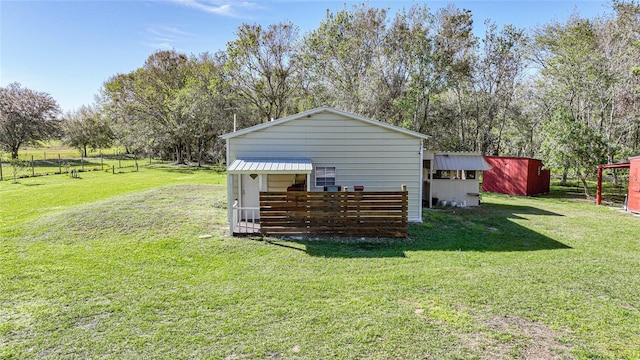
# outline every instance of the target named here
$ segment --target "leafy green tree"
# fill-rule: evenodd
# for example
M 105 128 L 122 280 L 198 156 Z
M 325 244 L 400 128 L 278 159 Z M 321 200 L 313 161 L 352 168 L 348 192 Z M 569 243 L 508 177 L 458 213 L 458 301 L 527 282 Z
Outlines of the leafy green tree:
M 269 25 L 266 29 L 256 24 L 252 25 L 244 24 L 239 27 L 236 33 L 237 38 L 227 44 L 227 69 L 230 81 L 238 93 L 251 102 L 258 109 L 264 123 L 273 118 L 279 118 L 292 112 L 294 108 L 292 101 L 295 94 L 300 88 L 298 73 L 301 65 L 298 60 L 298 27 L 289 22 L 283 22 L 275 25 Z
M 613 162 L 617 156 L 624 157 L 636 154 L 640 149 L 640 29 L 638 25 L 640 21 L 640 3 L 636 1 L 620 1 L 614 0 L 612 4 L 613 14 L 600 20 L 599 45 L 607 61 L 614 80 L 610 90 L 612 100 L 610 112 L 604 112 L 603 126 L 608 141 L 613 148 L 609 152 L 609 161 Z
M 142 67 L 128 74 L 118 74 L 105 83 L 102 102 L 118 140 L 132 150 L 164 154 L 171 153 L 178 164 L 182 164 L 192 160 L 194 153 L 200 162 L 206 149 L 219 134 L 231 130 L 232 105 L 229 101 L 232 92 L 228 85 L 228 74 L 224 73 L 225 57 L 220 54 L 213 56 L 206 54 L 191 58 L 173 51 L 161 51 L 150 56 Z
M 640 108 L 640 83 L 633 70 L 640 57 L 640 30 L 637 25 L 640 21 L 640 5 L 635 1 L 612 1 L 613 13 L 587 20 L 576 15 L 563 23 L 550 23 L 537 30 L 531 58 L 540 66 L 535 106 L 538 110 L 538 115 L 545 123 L 554 123 L 553 117 L 560 111 L 568 113 L 572 119 L 573 128 L 583 130 L 570 133 L 580 145 L 591 144 L 596 155 L 601 145 L 604 141 L 605 157 L 596 156 L 601 163 L 624 160 L 629 155 L 636 154 L 639 148 L 640 128 L 639 114 Z M 558 156 L 552 157 L 555 163 L 563 168 L 563 182 L 569 169 L 578 167 L 574 164 L 581 159 L 579 152 L 571 150 L 560 162 Z M 550 128 L 545 125 L 541 134 L 552 139 L 556 134 L 549 133 Z M 585 176 L 579 175 L 584 182 Z
M 444 126 L 442 130 L 446 133 L 442 140 L 450 143 L 442 143 L 443 149 L 454 150 L 472 150 L 468 138 L 469 128 L 466 120 L 475 116 L 469 112 L 473 109 L 471 101 L 471 93 L 473 89 L 473 67 L 477 58 L 476 50 L 478 39 L 473 33 L 473 17 L 470 10 L 462 10 L 450 4 L 445 8 L 439 10 L 436 16 L 436 54 L 438 61 L 438 70 L 442 75 L 444 85 L 447 90 L 442 96 Z
M 18 83 L 12 83 L 5 87 L 0 88 L 0 148 L 11 153 L 12 159 L 17 159 L 20 147 L 28 145 L 38 145 L 39 141 L 51 138 L 58 134 L 57 117 L 59 113 L 59 108 L 56 102 L 49 94 L 24 88 Z
M 484 154 L 491 153 L 495 155 L 500 154 L 502 140 L 505 128 L 512 123 L 518 109 L 515 108 L 514 97 L 520 84 L 521 75 L 524 70 L 524 49 L 527 39 L 523 29 L 517 29 L 509 24 L 498 30 L 496 24 L 486 21 L 487 29 L 478 63 L 474 70 L 474 81 L 473 93 L 475 108 L 475 123 L 470 127 L 474 129 L 474 133 L 470 136 L 476 140 L 473 149 Z
M 387 27 L 381 49 L 372 74 L 379 74 L 373 78 L 373 86 L 366 90 L 376 95 L 368 106 L 375 109 L 375 117 L 417 131 L 424 131 L 425 118 L 429 115 L 431 95 L 438 84 L 434 76 L 433 43 L 432 39 L 433 23 L 433 17 L 429 12 L 427 7 L 422 5 L 415 5 L 407 10 L 403 9 L 396 12 L 394 19 Z
M 376 94 L 378 93 L 380 81 L 379 77 L 383 72 L 382 66 L 387 59 L 382 52 L 387 31 L 387 10 L 367 7 L 363 4 L 352 11 L 344 9 L 334 14 L 329 12 L 318 28 L 306 35 L 303 41 L 303 61 L 308 77 L 314 80 L 318 85 L 315 90 L 325 90 L 322 95 L 331 106 L 366 116 L 375 117 L 378 107 Z
M 586 180 L 594 173 L 596 166 L 606 161 L 607 153 L 607 143 L 601 134 L 573 115 L 568 110 L 558 109 L 545 124 L 543 130 L 546 135 L 542 143 L 542 151 L 551 166 L 567 166 L 575 171 L 583 185 L 585 196 L 591 196 Z
M 566 113 L 571 119 L 573 129 L 583 129 L 572 133 L 573 140 L 583 144 L 594 138 L 605 141 L 605 154 L 611 154 L 616 145 L 608 139 L 607 132 L 612 113 L 613 97 L 612 89 L 616 86 L 616 77 L 610 66 L 612 62 L 603 51 L 601 42 L 602 26 L 598 21 L 573 16 L 565 23 L 551 23 L 538 30 L 534 38 L 532 53 L 532 58 L 540 67 L 537 101 L 539 102 L 540 116 L 544 122 L 554 123 L 558 113 Z M 577 168 L 576 163 L 582 161 L 575 150 L 566 154 L 563 162 L 558 162 L 558 157 L 551 157 L 555 164 L 563 168 L 563 183 L 569 170 Z M 550 138 L 558 136 L 549 132 L 550 127 L 543 127 L 544 136 Z M 584 138 L 580 139 L 581 134 Z
M 226 58 L 225 53 L 219 53 L 212 55 L 204 54 L 190 63 L 191 68 L 189 81 L 185 87 L 178 92 L 176 100 L 189 129 L 189 154 L 195 154 L 199 167 L 204 160 L 208 150 L 213 149 L 219 141 L 218 136 L 232 130 L 233 114 L 240 114 L 242 118 L 252 118 L 246 111 L 250 106 L 234 96 L 234 92 L 229 80 L 229 74 L 225 72 Z M 209 160 L 219 163 L 221 155 L 214 152 Z
M 87 149 L 90 148 L 95 151 L 96 149 L 110 147 L 113 142 L 114 135 L 107 120 L 99 109 L 95 107 L 83 106 L 74 111 L 71 111 L 64 115 L 61 125 L 64 143 L 68 145 L 76 148 L 82 152 L 83 156 L 87 157 Z
M 120 74 L 115 76 L 106 83 L 104 93 L 106 101 L 105 105 L 117 124 L 118 130 L 126 129 L 129 136 L 138 138 L 137 145 L 148 149 L 147 145 L 172 151 L 176 162 L 180 164 L 185 162 L 188 132 L 187 121 L 176 100 L 178 92 L 185 87 L 188 81 L 189 59 L 186 55 L 171 51 L 160 51 L 151 55 L 146 61 L 143 67 L 129 74 Z M 140 143 L 145 141 L 151 142 L 146 144 Z

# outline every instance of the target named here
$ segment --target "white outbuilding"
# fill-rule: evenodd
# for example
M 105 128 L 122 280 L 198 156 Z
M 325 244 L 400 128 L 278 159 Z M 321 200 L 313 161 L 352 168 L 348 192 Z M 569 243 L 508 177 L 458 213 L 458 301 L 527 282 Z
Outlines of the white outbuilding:
M 421 222 L 424 177 L 423 164 L 424 143 L 429 136 L 389 124 L 327 107 L 321 107 L 315 109 L 229 133 L 222 136 L 226 141 L 227 158 L 228 214 L 231 233 L 237 220 L 259 222 L 259 193 L 267 191 L 330 191 L 351 190 L 384 191 L 399 190 L 405 184 L 408 194 L 408 221 Z
M 435 206 L 439 204 L 445 206 L 480 206 L 480 178 L 483 171 L 490 170 L 491 166 L 486 162 L 481 154 L 475 153 L 430 151 L 425 150 L 423 163 L 424 171 L 423 177 L 424 181 L 423 188 L 423 203 Z

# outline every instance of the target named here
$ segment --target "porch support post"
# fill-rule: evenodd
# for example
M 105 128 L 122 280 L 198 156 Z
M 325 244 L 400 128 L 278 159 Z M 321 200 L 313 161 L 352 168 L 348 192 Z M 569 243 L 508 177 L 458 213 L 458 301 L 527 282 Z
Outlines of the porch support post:
M 311 178 L 310 173 L 307 173 L 306 176 L 306 180 L 307 192 L 310 192 L 311 190 Z
M 241 207 L 243 206 L 242 195 L 242 174 L 236 174 L 237 178 L 238 194 L 238 206 Z
M 233 215 L 234 211 L 233 206 L 233 188 L 234 184 L 233 179 L 234 179 L 234 175 L 227 173 L 227 184 L 228 184 L 227 188 L 228 210 L 229 233 L 230 236 L 233 236 L 234 225 L 233 222 Z

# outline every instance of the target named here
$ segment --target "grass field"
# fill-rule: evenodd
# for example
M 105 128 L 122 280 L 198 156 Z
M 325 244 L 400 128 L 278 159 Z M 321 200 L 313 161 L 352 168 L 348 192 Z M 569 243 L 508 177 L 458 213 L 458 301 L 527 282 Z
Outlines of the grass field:
M 82 157 L 79 150 L 64 146 L 57 142 L 44 143 L 42 147 L 20 149 L 18 163 L 12 163 L 10 153 L 0 151 L 0 168 L 1 180 L 12 181 L 16 178 L 23 178 L 37 176 L 46 176 L 65 175 L 75 170 L 79 172 L 102 171 L 117 172 L 119 173 L 137 171 L 136 165 L 141 166 L 147 165 L 152 161 L 148 158 L 137 158 L 133 155 L 125 153 L 125 149 L 116 147 L 102 150 L 94 150 L 88 149 L 87 157 Z M 162 162 L 155 160 L 156 164 Z
M 410 240 L 307 240 L 286 241 L 227 237 L 225 175 L 211 171 L 166 167 L 146 167 L 135 173 L 112 174 L 104 172 L 83 173 L 80 179 L 55 176 L 0 182 L 0 359 L 45 358 L 110 358 L 317 359 L 332 358 L 355 359 L 640 359 L 640 218 L 566 197 L 523 198 L 485 194 L 481 208 L 425 212 L 425 223 L 410 226 Z

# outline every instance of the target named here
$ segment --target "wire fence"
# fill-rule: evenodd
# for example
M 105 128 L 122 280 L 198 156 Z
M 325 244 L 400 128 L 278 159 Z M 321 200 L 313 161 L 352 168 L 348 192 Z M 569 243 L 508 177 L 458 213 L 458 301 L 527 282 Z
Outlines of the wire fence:
M 139 159 L 137 155 L 120 153 L 106 154 L 101 153 L 94 156 L 83 157 L 85 156 L 74 157 L 67 154 L 56 154 L 43 152 L 41 156 L 31 155 L 21 156 L 17 159 L 13 159 L 5 156 L 0 156 L 0 181 L 7 180 L 15 180 L 32 177 L 56 175 L 65 174 L 76 178 L 79 173 L 93 171 L 103 171 L 115 174 L 117 173 L 138 171 L 140 165 L 153 162 L 152 158 Z

